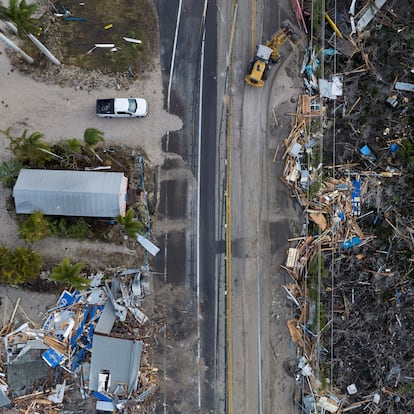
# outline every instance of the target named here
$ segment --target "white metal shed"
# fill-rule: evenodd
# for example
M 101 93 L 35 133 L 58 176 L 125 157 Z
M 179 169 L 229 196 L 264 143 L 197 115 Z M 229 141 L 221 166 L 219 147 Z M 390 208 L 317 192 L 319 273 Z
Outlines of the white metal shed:
M 38 210 L 47 215 L 101 217 L 114 217 L 125 214 L 128 179 L 120 172 L 77 171 L 63 170 L 49 170 L 21 169 L 13 190 L 13 195 L 16 209 L 16 213 L 30 214 Z

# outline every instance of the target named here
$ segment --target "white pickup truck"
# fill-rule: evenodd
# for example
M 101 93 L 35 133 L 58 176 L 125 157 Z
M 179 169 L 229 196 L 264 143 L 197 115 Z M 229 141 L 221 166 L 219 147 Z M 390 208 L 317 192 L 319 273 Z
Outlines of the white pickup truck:
M 146 100 L 142 98 L 117 98 L 113 99 L 98 99 L 96 102 L 96 113 L 98 117 L 109 118 L 141 117 L 145 117 L 148 113 L 148 104 Z

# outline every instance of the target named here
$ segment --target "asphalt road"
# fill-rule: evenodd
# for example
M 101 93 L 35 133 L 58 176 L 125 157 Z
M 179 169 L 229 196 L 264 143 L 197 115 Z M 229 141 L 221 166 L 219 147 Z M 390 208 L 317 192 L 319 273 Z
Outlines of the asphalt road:
M 276 137 L 270 134 L 272 119 L 271 110 L 277 103 L 287 110 L 292 91 L 285 88 L 284 96 L 277 96 L 279 74 L 284 65 L 274 68 L 264 89 L 246 87 L 243 79 L 256 45 L 270 37 L 289 14 L 288 1 L 253 0 L 248 2 L 209 1 L 205 21 L 203 14 L 203 3 L 195 0 L 158 0 L 161 56 L 167 110 L 181 117 L 184 125 L 182 130 L 167 134 L 162 147 L 170 157 L 159 171 L 160 192 L 159 213 L 165 231 L 158 240 L 161 251 L 154 263 L 154 270 L 165 275 L 165 282 L 191 287 L 198 302 L 195 318 L 198 328 L 198 345 L 194 352 L 207 369 L 188 389 L 188 394 L 194 402 L 194 408 L 202 412 L 256 413 L 293 412 L 291 401 L 292 385 L 283 369 L 283 361 L 290 356 L 286 328 L 289 312 L 281 286 L 284 280 L 278 277 L 278 266 L 283 258 L 294 212 L 278 180 L 280 166 L 272 163 L 273 153 L 288 131 L 289 123 L 281 118 L 281 127 Z M 231 282 L 226 293 L 225 231 L 231 237 Z M 225 229 L 225 191 L 227 178 L 229 185 L 230 222 Z M 227 293 L 232 296 L 231 321 L 226 313 Z M 230 322 L 231 334 L 225 334 Z
M 159 13 L 161 60 L 165 97 L 165 105 L 169 112 L 179 116 L 183 121 L 183 129 L 167 135 L 163 141 L 163 150 L 172 157 L 159 171 L 160 193 L 159 213 L 166 229 L 159 239 L 159 245 L 162 250 L 154 264 L 154 270 L 165 274 L 165 281 L 175 284 L 182 284 L 191 288 L 198 303 L 198 311 L 194 318 L 198 325 L 199 335 L 198 347 L 195 351 L 202 365 L 207 366 L 205 372 L 188 391 L 202 412 L 215 412 L 216 398 L 215 390 L 216 352 L 215 339 L 217 335 L 216 311 L 216 265 L 215 258 L 217 247 L 215 238 L 216 228 L 216 104 L 216 12 L 215 1 L 209 1 L 205 20 L 203 16 L 203 2 L 192 0 L 177 1 L 157 0 L 157 8 Z
M 293 412 L 292 395 L 292 380 L 283 369 L 283 361 L 290 357 L 286 321 L 289 317 L 289 309 L 284 298 L 281 285 L 285 282 L 278 272 L 279 265 L 283 259 L 291 224 L 295 218 L 294 211 L 286 200 L 278 177 L 280 166 L 272 162 L 274 151 L 277 145 L 283 146 L 283 138 L 288 135 L 289 123 L 282 119 L 281 104 L 288 108 L 293 91 L 286 88 L 281 96 L 281 78 L 288 62 L 274 66 L 262 90 L 245 84 L 243 80 L 256 45 L 264 42 L 279 29 L 281 22 L 290 15 L 289 2 L 283 1 L 254 0 L 250 2 L 238 2 L 234 38 L 231 92 L 232 107 L 231 184 L 231 243 L 232 263 L 231 267 L 232 311 L 231 347 L 232 351 L 231 384 L 231 413 L 263 413 L 280 412 L 285 414 Z M 273 107 L 278 112 L 281 125 L 275 132 L 272 112 Z

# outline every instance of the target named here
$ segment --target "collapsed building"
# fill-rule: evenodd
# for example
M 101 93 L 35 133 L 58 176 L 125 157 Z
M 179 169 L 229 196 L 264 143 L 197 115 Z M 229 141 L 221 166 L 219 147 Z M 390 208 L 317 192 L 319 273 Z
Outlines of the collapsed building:
M 297 385 L 296 401 L 303 413 L 310 414 L 328 412 L 409 413 L 413 411 L 414 369 L 405 344 L 411 343 L 413 289 L 414 215 L 413 172 L 414 138 L 412 134 L 413 84 L 409 82 L 414 71 L 411 49 L 403 46 L 413 41 L 412 17 L 404 2 L 380 0 L 371 2 L 335 1 L 336 8 L 322 10 L 320 21 L 327 38 L 321 40 L 318 33 L 311 33 L 302 66 L 303 92 L 297 99 L 297 109 L 290 134 L 285 140 L 284 165 L 282 180 L 303 210 L 303 227 L 301 232 L 290 239 L 283 268 L 290 278 L 284 289 L 297 310 L 295 317 L 288 321 L 288 330 L 297 350 L 297 357 L 292 366 Z M 299 25 L 317 19 L 305 5 L 293 1 Z
M 124 413 L 131 412 L 143 406 L 156 391 L 156 369 L 142 362 L 142 357 L 146 350 L 146 342 L 148 337 L 149 321 L 142 309 L 142 304 L 150 289 L 149 280 L 144 280 L 140 269 L 128 269 L 107 281 L 101 273 L 92 278 L 91 287 L 85 291 L 63 291 L 55 305 L 46 312 L 43 324 L 39 329 L 28 321 L 20 323 L 15 317 L 19 302 L 17 302 L 9 322 L 1 328 L 2 344 L 2 370 L 4 374 L 1 381 L 0 407 L 9 407 L 12 403 L 16 407 L 45 413 L 61 407 L 65 394 L 78 394 L 78 411 L 91 400 L 95 403 L 95 409 L 101 412 L 113 412 L 118 410 Z

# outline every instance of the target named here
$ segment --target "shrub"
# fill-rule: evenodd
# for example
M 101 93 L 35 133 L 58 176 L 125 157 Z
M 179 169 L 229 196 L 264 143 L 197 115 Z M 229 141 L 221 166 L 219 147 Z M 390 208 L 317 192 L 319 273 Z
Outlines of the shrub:
M 82 217 L 73 224 L 69 226 L 67 234 L 67 237 L 71 238 L 80 239 L 85 239 L 90 237 L 94 234 L 90 227 L 85 221 Z
M 8 186 L 12 186 L 15 182 L 22 166 L 20 162 L 18 160 L 14 159 L 10 159 L 10 160 L 5 161 L 0 164 L 0 180 L 4 185 Z
M 59 237 L 66 238 L 73 238 L 82 240 L 93 236 L 93 231 L 83 218 L 80 218 L 72 224 L 65 218 L 60 218 L 58 219 L 54 219 L 50 221 L 51 229 L 53 234 Z
M 49 221 L 45 218 L 41 212 L 35 212 L 26 219 L 21 223 L 20 228 L 20 236 L 27 242 L 36 241 L 46 237 L 51 234 L 51 227 Z
M 4 283 L 13 284 L 20 284 L 30 282 L 39 276 L 42 263 L 39 253 L 33 251 L 24 247 L 19 247 L 14 250 L 11 250 L 3 245 L 0 249 L 0 281 Z

